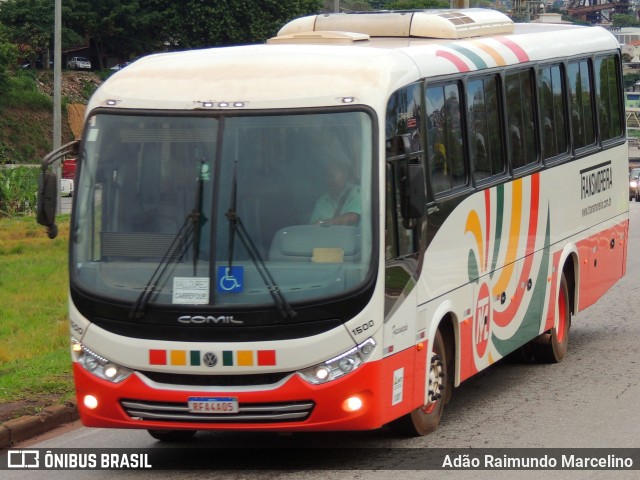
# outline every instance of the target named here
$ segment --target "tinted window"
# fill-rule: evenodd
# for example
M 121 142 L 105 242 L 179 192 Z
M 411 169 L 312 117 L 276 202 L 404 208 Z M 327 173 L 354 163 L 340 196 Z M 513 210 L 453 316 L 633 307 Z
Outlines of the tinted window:
M 534 84 L 531 70 L 525 70 L 514 72 L 509 72 L 506 76 L 507 133 L 513 169 L 537 162 L 538 157 L 537 152 L 537 144 L 535 136 L 534 107 Z
M 466 184 L 467 174 L 464 156 L 464 146 L 460 85 L 457 82 L 453 83 L 427 87 L 427 154 L 432 186 L 436 194 Z
M 541 116 L 541 130 L 543 158 L 548 159 L 567 152 L 568 148 L 567 139 L 567 132 L 565 100 L 563 93 L 564 74 L 562 65 L 551 65 L 540 68 L 538 84 L 540 100 Z
M 574 148 L 579 148 L 595 144 L 595 133 L 593 112 L 592 89 L 590 74 L 590 63 L 587 59 L 569 63 L 568 69 L 570 110 L 571 120 L 571 127 L 573 138 Z
M 479 180 L 505 172 L 505 161 L 501 138 L 501 123 L 500 118 L 498 76 L 492 76 L 484 78 L 472 79 L 467 84 L 467 116 L 469 123 L 469 135 L 470 159 L 474 169 L 474 179 Z
M 598 113 L 599 119 L 601 140 L 607 140 L 622 136 L 623 131 L 620 112 L 620 95 L 617 57 L 613 56 L 601 57 L 596 59 L 596 89 L 598 97 Z

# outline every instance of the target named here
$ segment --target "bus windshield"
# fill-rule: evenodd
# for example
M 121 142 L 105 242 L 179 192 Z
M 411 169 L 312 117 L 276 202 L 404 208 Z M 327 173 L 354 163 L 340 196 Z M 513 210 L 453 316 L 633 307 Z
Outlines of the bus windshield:
M 227 307 L 272 305 L 284 311 L 283 316 L 293 316 L 290 304 L 344 294 L 360 287 L 372 270 L 372 209 L 373 133 L 371 116 L 363 111 L 350 111 L 277 115 L 226 116 L 162 114 L 115 114 L 103 111 L 90 118 L 85 131 L 73 217 L 71 282 L 86 292 L 120 302 L 131 302 L 133 314 L 140 316 L 151 303 L 155 307 L 182 305 Z

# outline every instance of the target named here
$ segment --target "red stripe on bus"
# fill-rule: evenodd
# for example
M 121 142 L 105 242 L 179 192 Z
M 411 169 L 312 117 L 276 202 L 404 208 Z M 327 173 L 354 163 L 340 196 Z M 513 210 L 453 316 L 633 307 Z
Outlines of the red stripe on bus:
M 470 70 L 466 63 L 461 59 L 457 56 L 451 53 L 441 50 L 436 51 L 436 56 L 446 59 L 453 63 L 460 72 L 467 72 Z
M 494 38 L 500 42 L 504 45 L 508 47 L 516 56 L 520 62 L 526 62 L 530 60 L 527 54 L 521 47 L 511 40 L 507 38 L 498 36 Z

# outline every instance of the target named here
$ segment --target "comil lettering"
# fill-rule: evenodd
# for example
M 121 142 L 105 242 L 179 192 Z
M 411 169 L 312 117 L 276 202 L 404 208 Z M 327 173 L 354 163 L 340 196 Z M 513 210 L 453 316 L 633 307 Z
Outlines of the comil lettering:
M 178 322 L 182 323 L 191 324 L 243 324 L 244 322 L 240 320 L 236 320 L 233 316 L 223 316 L 182 316 L 178 318 Z
M 611 162 L 608 162 L 580 171 L 581 177 L 581 200 L 611 189 L 613 185 L 612 176 L 612 171 Z

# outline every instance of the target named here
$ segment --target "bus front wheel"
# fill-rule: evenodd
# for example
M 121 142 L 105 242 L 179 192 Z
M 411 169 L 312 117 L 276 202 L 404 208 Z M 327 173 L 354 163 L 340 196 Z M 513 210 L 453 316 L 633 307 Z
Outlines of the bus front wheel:
M 428 388 L 427 403 L 404 416 L 391 423 L 392 429 L 400 434 L 410 436 L 420 436 L 428 434 L 435 430 L 439 424 L 445 404 L 450 396 L 449 390 L 452 386 L 449 377 L 449 364 L 444 339 L 439 329 L 434 337 L 430 366 L 427 376 Z

